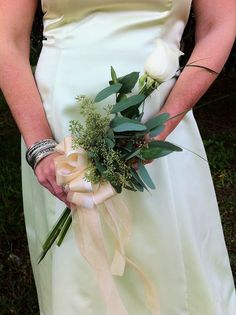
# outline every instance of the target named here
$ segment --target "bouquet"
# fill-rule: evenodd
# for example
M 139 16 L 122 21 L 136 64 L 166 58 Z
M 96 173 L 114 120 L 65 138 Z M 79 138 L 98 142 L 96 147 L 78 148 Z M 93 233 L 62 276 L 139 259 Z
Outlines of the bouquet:
M 121 193 L 123 188 L 134 191 L 142 191 L 150 189 L 155 189 L 155 185 L 144 165 L 152 160 L 165 156 L 173 152 L 183 151 L 180 147 L 167 141 L 159 141 L 155 140 L 155 136 L 159 135 L 165 128 L 165 124 L 168 120 L 173 118 L 167 113 L 156 116 L 143 123 L 142 119 L 144 112 L 145 101 L 160 84 L 162 84 L 163 80 L 152 77 L 146 73 L 140 76 L 138 72 L 132 72 L 119 78 L 112 66 L 111 68 L 111 79 L 108 86 L 101 90 L 96 96 L 94 100 L 84 94 L 76 97 L 78 104 L 78 110 L 85 120 L 84 124 L 76 120 L 72 120 L 69 127 L 72 137 L 72 149 L 82 149 L 86 153 L 87 159 L 84 172 L 83 177 L 87 182 L 94 185 L 106 182 L 110 183 L 116 193 Z M 70 209 L 66 208 L 51 232 L 43 246 L 43 250 L 39 258 L 39 262 L 42 260 L 54 242 L 57 240 L 57 245 L 60 246 L 72 221 Z M 108 105 L 105 110 L 105 115 L 100 114 L 96 109 L 100 102 L 111 96 L 114 98 L 114 105 Z M 138 82 L 139 90 L 137 94 L 131 94 L 133 89 Z M 169 79 L 173 77 L 172 72 L 165 75 Z M 59 146 L 57 149 L 60 153 L 64 153 Z

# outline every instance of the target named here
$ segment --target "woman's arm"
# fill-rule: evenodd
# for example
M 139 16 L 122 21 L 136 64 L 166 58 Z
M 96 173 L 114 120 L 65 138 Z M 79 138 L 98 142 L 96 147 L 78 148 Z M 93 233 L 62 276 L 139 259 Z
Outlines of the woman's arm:
M 15 120 L 27 146 L 31 146 L 35 142 L 40 139 L 47 138 L 53 138 L 45 116 L 40 97 L 32 73 L 29 61 L 30 45 L 30 37 L 32 24 L 37 4 L 37 0 L 26 0 L 10 1 L 4 0 L 0 2 L 0 86 L 8 103 L 13 116 Z
M 46 138 L 52 138 L 52 134 L 46 118 L 42 103 L 32 72 L 29 60 L 30 48 L 30 37 L 32 25 L 37 5 L 37 0 L 18 0 L 16 1 L 0 0 L 0 87 L 5 97 L 14 118 L 23 137 L 25 142 L 28 147 L 37 141 Z M 55 153 L 41 160 L 36 168 L 35 172 L 40 183 L 48 189 L 59 198 L 64 201 L 66 197 L 61 188 L 56 184 L 55 177 L 55 173 L 53 160 L 56 154 Z
M 194 62 L 197 64 L 205 66 L 217 72 L 220 72 L 229 55 L 231 49 L 235 39 L 236 23 L 236 4 L 235 0 L 213 0 L 193 0 L 193 4 L 196 20 L 195 46 L 188 63 Z M 193 67 L 185 67 L 168 97 L 164 105 L 159 113 L 168 112 L 172 116 L 192 108 L 206 91 L 216 78 L 216 75 L 204 69 Z M 183 115 L 167 122 L 165 130 L 160 135 L 155 138 L 158 140 L 163 140 L 169 135 L 185 115 Z

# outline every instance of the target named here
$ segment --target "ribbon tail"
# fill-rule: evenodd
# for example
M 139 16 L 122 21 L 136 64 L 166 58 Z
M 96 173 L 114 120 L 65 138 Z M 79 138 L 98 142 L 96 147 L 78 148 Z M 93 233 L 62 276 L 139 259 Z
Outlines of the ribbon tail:
M 158 296 L 157 291 L 153 283 L 139 266 L 127 257 L 126 258 L 126 262 L 132 266 L 138 273 L 144 285 L 145 290 L 145 294 L 146 298 L 145 300 L 147 308 L 148 308 L 153 315 L 160 315 L 160 305 Z
M 125 254 L 125 245 L 128 241 L 130 237 L 131 233 L 131 218 L 129 210 L 126 206 L 117 195 L 112 198 L 104 201 L 103 216 L 107 225 L 108 225 L 114 236 L 116 241 L 116 245 L 115 252 L 111 266 L 111 271 L 113 275 L 122 276 L 124 273 L 126 261 Z
M 72 224 L 74 231 L 77 244 L 81 253 L 90 265 L 95 274 L 103 297 L 105 301 L 110 315 L 129 315 L 120 297 L 111 274 L 110 268 L 106 251 L 104 244 L 103 235 L 99 212 L 97 206 L 93 207 L 95 208 L 89 209 L 78 207 L 72 212 L 72 217 L 73 219 Z
M 125 204 L 116 195 L 116 204 L 114 198 L 104 201 L 105 207 L 103 212 L 104 218 L 107 224 L 113 233 L 114 236 L 117 243 L 117 245 L 111 266 L 111 270 L 114 275 L 122 276 L 124 271 L 126 262 L 137 271 L 142 281 L 144 286 L 146 299 L 145 300 L 146 305 L 153 315 L 160 315 L 160 311 L 159 300 L 157 292 L 155 287 L 153 283 L 139 266 L 125 255 L 125 246 L 130 239 L 131 231 L 131 219 L 129 210 Z

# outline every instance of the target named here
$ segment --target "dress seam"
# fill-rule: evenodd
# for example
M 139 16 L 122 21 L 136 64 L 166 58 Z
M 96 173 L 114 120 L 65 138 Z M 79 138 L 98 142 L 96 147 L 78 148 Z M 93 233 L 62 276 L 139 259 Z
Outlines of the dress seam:
M 173 200 L 172 202 L 173 198 L 170 198 L 172 206 L 172 207 L 174 210 L 176 226 L 178 232 L 178 236 L 179 244 L 181 252 L 183 266 L 184 272 L 185 281 L 186 285 L 186 289 L 185 293 L 186 297 L 186 311 L 187 311 L 186 315 L 192 315 L 190 314 L 189 301 L 188 282 L 188 280 L 185 262 L 183 251 L 182 240 L 179 226 L 176 213 L 176 208 L 174 203 Z M 168 157 L 166 157 L 166 167 L 168 174 L 167 178 L 171 178 L 171 176 L 169 168 Z M 174 197 L 172 185 L 171 181 L 168 180 L 170 189 L 171 196 L 173 196 Z

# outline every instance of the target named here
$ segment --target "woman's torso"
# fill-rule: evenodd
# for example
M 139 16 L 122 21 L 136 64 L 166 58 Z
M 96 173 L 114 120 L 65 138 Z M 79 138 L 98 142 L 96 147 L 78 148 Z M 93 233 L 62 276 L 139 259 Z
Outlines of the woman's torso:
M 181 38 L 189 15 L 191 0 L 83 0 L 42 0 L 42 9 L 44 13 L 44 34 L 43 47 L 36 70 L 35 76 L 47 116 L 55 136 L 59 140 L 68 133 L 68 126 L 71 119 L 79 118 L 75 98 L 79 94 L 87 94 L 93 97 L 101 89 L 107 85 L 110 78 L 109 72 L 111 64 L 120 76 L 132 71 L 138 71 L 142 73 L 145 60 L 155 47 L 155 38 L 161 38 L 171 46 L 179 48 Z M 174 82 L 168 85 L 155 97 L 150 100 L 149 117 L 157 112 Z

